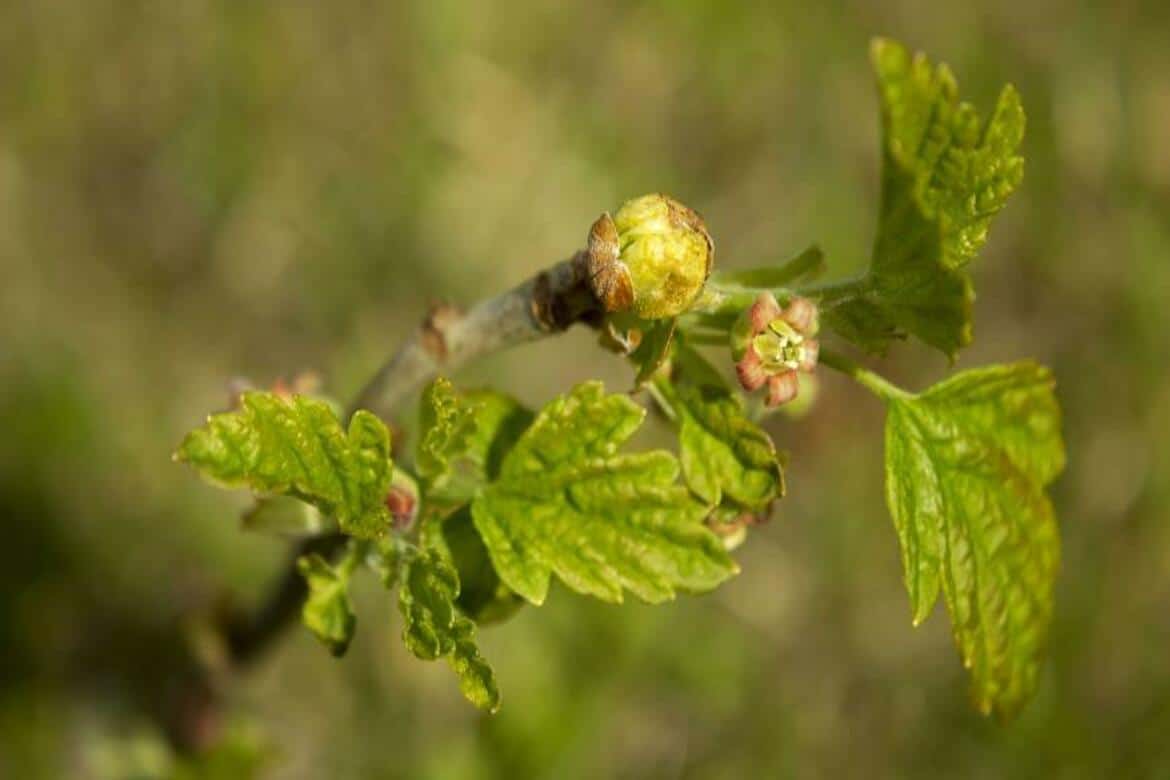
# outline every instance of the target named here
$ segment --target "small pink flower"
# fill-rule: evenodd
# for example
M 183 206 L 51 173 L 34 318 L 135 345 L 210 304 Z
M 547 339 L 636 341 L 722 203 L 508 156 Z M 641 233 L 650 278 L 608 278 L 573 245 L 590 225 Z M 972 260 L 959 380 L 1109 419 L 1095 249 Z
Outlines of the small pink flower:
M 773 407 L 787 403 L 797 396 L 799 389 L 798 372 L 810 373 L 815 370 L 819 354 L 819 342 L 812 338 L 818 326 L 818 312 L 815 302 L 805 298 L 794 298 L 783 310 L 770 293 L 761 293 L 749 309 L 745 311 L 736 327 L 735 336 L 744 352 L 736 364 L 737 376 L 742 387 L 750 393 L 767 383 L 768 389 L 766 404 Z

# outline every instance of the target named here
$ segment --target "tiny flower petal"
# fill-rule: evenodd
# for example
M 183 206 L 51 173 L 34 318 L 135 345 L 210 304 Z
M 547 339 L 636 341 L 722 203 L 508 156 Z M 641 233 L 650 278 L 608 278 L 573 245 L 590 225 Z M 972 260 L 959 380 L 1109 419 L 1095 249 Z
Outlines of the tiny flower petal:
M 789 324 L 798 331 L 802 333 L 812 333 L 818 314 L 816 305 L 810 299 L 798 297 L 792 300 L 781 316 Z
M 772 376 L 768 381 L 768 396 L 765 404 L 770 407 L 780 406 L 796 398 L 799 388 L 797 373 L 791 370 Z
M 803 358 L 800 363 L 799 370 L 810 374 L 815 368 L 817 364 L 819 355 L 819 341 L 812 339 L 804 340 L 803 347 Z
M 770 323 L 782 314 L 778 303 L 773 295 L 767 292 L 761 292 L 749 310 L 749 314 L 753 335 L 764 332 Z
M 736 370 L 738 381 L 745 391 L 751 392 L 761 387 L 768 379 L 768 375 L 754 347 L 749 347 L 743 357 L 736 365 Z

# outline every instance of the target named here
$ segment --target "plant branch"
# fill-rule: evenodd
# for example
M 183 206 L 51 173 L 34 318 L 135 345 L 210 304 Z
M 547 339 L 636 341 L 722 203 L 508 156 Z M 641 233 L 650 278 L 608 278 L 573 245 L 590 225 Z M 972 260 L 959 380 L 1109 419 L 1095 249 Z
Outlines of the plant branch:
M 823 263 L 823 258 L 819 249 L 814 247 L 779 268 L 763 268 L 712 275 L 703 294 L 689 312 L 681 316 L 680 323 L 686 329 L 702 328 L 725 330 L 731 327 L 739 314 L 751 305 L 761 293 L 771 293 L 781 305 L 785 305 L 795 296 L 814 298 L 822 312 L 868 295 L 873 287 L 873 279 L 869 274 L 830 283 L 810 283 L 787 286 L 790 282 L 818 273 Z
M 802 295 L 818 299 L 822 309 L 834 307 L 861 297 L 870 291 L 873 285 L 872 279 L 868 274 L 857 277 L 835 282 L 810 285 L 800 288 L 798 292 Z
M 386 418 L 400 401 L 442 370 L 451 372 L 473 359 L 563 331 L 576 322 L 590 320 L 600 315 L 599 305 L 586 284 L 582 266 L 576 256 L 540 273 L 510 291 L 479 303 L 465 313 L 449 305 L 435 305 L 417 330 L 381 368 L 361 392 L 349 410 L 368 409 Z
M 913 394 L 893 384 L 880 375 L 861 366 L 844 355 L 833 350 L 822 348 L 819 355 L 819 363 L 849 376 L 883 400 L 909 399 Z
M 507 292 L 485 300 L 465 311 L 448 304 L 434 305 L 417 328 L 385 362 L 348 407 L 347 417 L 359 409 L 369 409 L 385 419 L 407 398 L 440 372 L 452 372 L 478 358 L 562 332 L 578 322 L 597 327 L 605 312 L 590 288 L 583 251 L 573 257 L 554 265 Z M 343 550 L 348 538 L 338 532 L 300 540 L 260 604 L 252 611 L 238 611 L 224 617 L 218 628 L 224 648 L 218 668 L 203 667 L 202 676 L 192 680 L 191 690 L 206 692 L 199 698 L 214 710 L 216 697 L 207 693 L 215 688 L 216 676 L 244 669 L 263 655 L 297 618 L 307 595 L 307 585 L 295 566 L 300 556 L 315 553 L 333 561 Z M 172 731 L 178 746 L 189 749 L 202 742 L 182 728 Z M 720 315 L 729 313 L 732 302 L 724 301 Z
M 579 255 L 555 265 L 509 291 L 478 303 L 466 312 L 445 303 L 434 306 L 417 329 L 381 367 L 350 406 L 347 416 L 359 409 L 368 409 L 387 419 L 399 403 L 441 371 L 451 372 L 477 358 L 558 333 L 579 322 L 594 324 L 600 320 L 602 308 L 590 290 Z M 332 560 L 344 547 L 346 537 L 336 533 L 304 540 L 295 547 L 289 560 L 265 599 L 253 613 L 236 615 L 223 627 L 229 668 L 244 667 L 264 652 L 285 627 L 294 622 L 307 594 L 307 586 L 295 567 L 297 558 L 313 552 Z

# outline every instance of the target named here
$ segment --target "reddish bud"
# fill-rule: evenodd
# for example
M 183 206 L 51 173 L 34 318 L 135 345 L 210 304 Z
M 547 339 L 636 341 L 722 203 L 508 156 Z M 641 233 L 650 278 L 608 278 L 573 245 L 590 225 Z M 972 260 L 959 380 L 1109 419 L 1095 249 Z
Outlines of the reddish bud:
M 270 391 L 281 398 L 286 400 L 291 399 L 294 392 L 283 376 L 279 376 L 273 383 Z
M 414 521 L 417 507 L 416 497 L 406 489 L 396 486 L 392 486 L 385 499 L 385 504 L 393 519 L 395 529 L 401 531 L 407 530 Z
M 291 382 L 283 376 L 278 377 L 271 386 L 271 392 L 284 399 L 290 399 L 296 395 L 310 395 L 315 393 L 319 390 L 321 383 L 320 376 L 313 371 L 306 371 L 293 376 Z

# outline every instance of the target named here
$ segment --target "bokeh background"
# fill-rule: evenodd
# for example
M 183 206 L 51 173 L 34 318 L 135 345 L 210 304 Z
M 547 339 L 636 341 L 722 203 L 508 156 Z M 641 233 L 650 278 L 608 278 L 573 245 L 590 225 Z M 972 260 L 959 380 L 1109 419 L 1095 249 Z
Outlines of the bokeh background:
M 1170 777 L 1170 80 L 1170 5 L 1158 1 L 921 3 L 484 2 L 8 0 L 0 11 L 0 777 L 142 777 L 169 773 L 241 777 L 256 759 L 278 778 L 873 777 Z M 463 702 L 447 668 L 415 661 L 401 646 L 395 604 L 370 581 L 358 588 L 359 633 L 346 660 L 336 662 L 299 628 L 232 690 L 227 744 L 201 765 L 176 760 L 138 703 L 167 685 L 184 615 L 225 591 L 251 604 L 284 561 L 285 545 L 238 529 L 243 497 L 212 489 L 168 458 L 182 433 L 225 402 L 229 378 L 242 375 L 262 384 L 312 368 L 336 396 L 349 397 L 436 298 L 469 303 L 572 253 L 599 212 L 643 191 L 665 190 L 705 213 L 725 268 L 776 261 L 818 241 L 841 277 L 861 267 L 875 228 L 879 127 L 866 50 L 871 35 L 890 35 L 953 65 L 965 93 L 986 108 L 1006 80 L 1019 85 L 1029 117 L 1026 182 L 997 222 L 978 265 L 977 341 L 959 367 L 1032 355 L 1054 366 L 1066 412 L 1069 469 L 1054 489 L 1066 546 L 1049 663 L 1038 698 L 1007 728 L 974 713 L 943 612 L 912 630 L 895 539 L 882 499 L 881 407 L 861 390 L 829 375 L 809 416 L 768 423 L 779 444 L 792 452 L 789 498 L 738 554 L 744 573 L 717 593 L 656 608 L 602 606 L 558 589 L 548 604 L 480 634 L 504 689 L 503 711 L 485 718 Z M 536 405 L 585 377 L 625 387 L 629 370 L 580 333 L 480 362 L 457 379 L 493 383 Z M 898 381 L 920 388 L 948 370 L 936 353 L 907 344 L 882 365 Z

